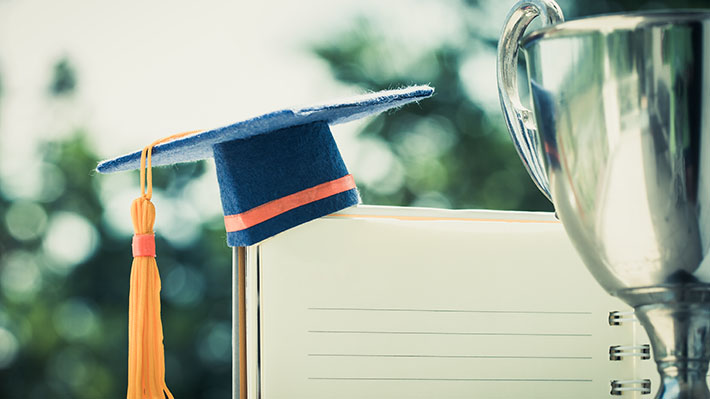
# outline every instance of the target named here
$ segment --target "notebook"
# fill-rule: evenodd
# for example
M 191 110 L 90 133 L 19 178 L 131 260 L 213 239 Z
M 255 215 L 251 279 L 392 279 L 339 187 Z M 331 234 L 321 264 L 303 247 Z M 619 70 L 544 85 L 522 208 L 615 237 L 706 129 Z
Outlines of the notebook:
M 646 335 L 628 306 L 603 291 L 587 271 L 553 214 L 542 213 L 357 206 L 302 225 L 234 254 L 244 267 L 242 339 L 240 344 L 242 385 L 248 399 L 480 398 L 558 398 L 649 397 L 658 385 Z

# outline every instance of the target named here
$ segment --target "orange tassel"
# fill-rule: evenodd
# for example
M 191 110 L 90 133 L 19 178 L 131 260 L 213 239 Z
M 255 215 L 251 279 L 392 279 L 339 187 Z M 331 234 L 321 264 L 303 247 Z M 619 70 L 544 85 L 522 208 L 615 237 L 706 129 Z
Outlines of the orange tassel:
M 152 195 L 152 180 L 151 159 L 152 149 L 155 145 L 196 132 L 184 132 L 156 141 L 144 149 L 141 156 L 140 174 L 141 196 L 132 202 L 131 213 L 134 229 L 133 260 L 130 281 L 129 308 L 129 339 L 127 399 L 174 399 L 165 382 L 165 365 L 160 303 L 161 282 L 155 258 L 155 246 L 153 232 L 155 217 L 155 208 L 151 201 Z
M 160 293 L 161 285 L 155 256 L 134 256 L 130 281 L 129 314 L 129 342 L 128 399 L 162 399 L 166 398 L 174 399 L 165 382 L 165 366 L 160 304 Z M 155 217 L 155 209 L 149 199 L 142 197 L 133 201 L 131 209 L 135 233 L 139 235 L 152 234 Z

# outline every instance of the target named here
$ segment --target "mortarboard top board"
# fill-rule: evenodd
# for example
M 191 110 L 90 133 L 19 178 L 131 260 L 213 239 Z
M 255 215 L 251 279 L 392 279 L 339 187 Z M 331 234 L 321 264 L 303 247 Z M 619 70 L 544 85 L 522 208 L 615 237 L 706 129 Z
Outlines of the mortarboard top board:
M 277 111 L 222 127 L 205 131 L 155 146 L 152 150 L 152 166 L 158 166 L 214 158 L 224 213 L 228 244 L 233 247 L 251 245 L 300 224 L 357 204 L 359 197 L 353 178 L 349 175 L 328 126 L 354 120 L 429 97 L 434 91 L 430 86 L 414 86 L 407 88 L 371 93 L 324 105 Z M 141 150 L 100 163 L 96 169 L 100 174 L 137 169 L 141 168 Z

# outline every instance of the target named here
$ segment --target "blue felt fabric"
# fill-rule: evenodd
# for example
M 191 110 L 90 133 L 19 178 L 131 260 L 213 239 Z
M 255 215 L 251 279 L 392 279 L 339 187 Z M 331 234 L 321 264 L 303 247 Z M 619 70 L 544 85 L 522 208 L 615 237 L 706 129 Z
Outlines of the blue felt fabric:
M 266 203 L 323 183 L 343 177 L 349 174 L 326 122 L 315 122 L 314 123 L 278 130 L 269 134 L 219 144 L 214 146 L 214 155 L 224 214 L 229 215 L 239 214 Z
M 374 93 L 331 104 L 294 110 L 279 111 L 163 144 L 153 149 L 152 164 L 156 166 L 214 157 L 216 166 L 224 215 L 239 214 L 266 203 L 345 176 L 348 172 L 331 133 L 329 125 L 348 121 L 431 96 L 434 90 L 426 85 Z M 243 230 L 228 233 L 229 246 L 244 246 L 251 245 L 295 226 L 359 203 L 359 195 L 355 188 L 291 210 Z M 130 154 L 100 163 L 96 170 L 105 173 L 139 168 L 140 152 Z
M 329 104 L 290 110 L 281 110 L 219 128 L 210 130 L 181 139 L 176 140 L 154 147 L 152 155 L 152 164 L 156 166 L 193 161 L 213 157 L 212 147 L 217 143 L 246 138 L 297 125 L 301 125 L 317 121 L 324 121 L 331 125 L 350 121 L 426 98 L 432 95 L 434 90 L 428 86 L 413 86 L 408 88 L 376 92 Z M 140 150 L 133 153 L 102 162 L 97 167 L 97 172 L 106 173 L 138 169 L 140 165 Z
M 233 215 L 244 212 L 266 203 L 345 176 L 348 172 L 326 122 L 321 121 L 279 130 L 266 134 L 214 145 L 214 155 L 224 214 Z M 228 233 L 228 245 L 233 246 L 251 245 L 295 226 L 359 203 L 357 189 L 353 189 L 294 209 L 244 230 Z

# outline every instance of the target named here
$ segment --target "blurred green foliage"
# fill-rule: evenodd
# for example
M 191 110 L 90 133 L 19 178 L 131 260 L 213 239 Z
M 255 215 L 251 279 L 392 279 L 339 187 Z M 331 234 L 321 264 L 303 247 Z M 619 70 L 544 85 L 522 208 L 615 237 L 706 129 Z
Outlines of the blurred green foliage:
M 33 197 L 17 197 L 0 180 L 0 398 L 15 399 L 65 398 L 110 399 L 125 397 L 127 350 L 127 312 L 130 259 L 130 233 L 117 229 L 110 216 L 124 211 L 128 221 L 130 201 L 118 211 L 110 200 L 118 189 L 92 172 L 98 160 L 88 144 L 88 132 L 76 131 L 68 140 L 43 144 L 38 170 L 41 188 Z M 462 41 L 440 44 L 416 60 L 393 66 L 391 49 L 398 44 L 386 42 L 387 26 L 377 25 L 362 17 L 340 34 L 316 45 L 313 52 L 330 66 L 336 80 L 368 90 L 380 90 L 417 83 L 429 83 L 438 90 L 433 98 L 375 118 L 362 129 L 362 139 L 373 141 L 391 157 L 386 175 L 358 183 L 365 203 L 504 209 L 552 209 L 528 178 L 508 138 L 499 110 L 486 109 L 465 87 L 465 62 L 478 51 L 494 50 L 497 38 L 476 28 L 474 12 L 480 1 L 460 0 L 460 16 L 469 26 Z M 231 299 L 231 256 L 220 220 L 211 220 L 182 228 L 196 230 L 195 238 L 185 241 L 158 238 L 158 263 L 163 280 L 162 303 L 168 385 L 177 398 L 226 398 L 231 396 Z M 707 6 L 706 1 L 615 1 L 573 2 L 561 2 L 568 19 L 591 14 L 634 9 Z M 203 162 L 155 170 L 156 194 L 178 202 L 193 180 L 204 173 Z M 63 59 L 53 66 L 53 77 L 48 86 L 51 98 L 72 95 L 79 79 L 69 59 Z M 364 157 L 364 164 L 380 160 Z
M 92 172 L 98 160 L 89 149 L 83 133 L 79 132 L 65 142 L 44 145 L 44 161 L 53 168 L 49 178 L 64 181 L 63 187 L 48 199 L 12 201 L 0 196 L 0 212 L 7 217 L 0 227 L 2 300 L 0 308 L 0 330 L 7 329 L 16 339 L 19 353 L 4 355 L 15 357 L 10 368 L 0 369 L 0 398 L 118 398 L 124 396 L 126 374 L 128 281 L 130 266 L 130 237 L 118 234 L 106 223 L 100 185 Z M 205 224 L 201 229 L 198 239 L 188 247 L 180 247 L 158 237 L 159 265 L 164 281 L 171 284 L 163 290 L 163 317 L 167 365 L 168 383 L 176 397 L 229 397 L 231 344 L 229 332 L 231 313 L 231 254 L 224 244 L 224 231 Z M 204 168 L 193 165 L 185 168 L 156 169 L 156 190 L 176 195 L 185 188 L 174 182 L 185 182 L 200 175 Z M 55 245 L 64 245 L 80 253 L 68 253 Z M 125 217 L 130 219 L 128 202 Z M 214 337 L 214 328 L 218 329 L 220 336 Z M 71 241 L 88 239 L 89 243 Z
M 39 172 L 41 188 L 33 198 L 16 198 L 7 190 L 0 190 L 0 310 L 0 398 L 80 398 L 93 399 L 125 397 L 127 350 L 127 308 L 130 265 L 130 235 L 116 230 L 107 219 L 108 208 L 106 186 L 93 171 L 98 161 L 82 131 L 76 131 L 65 141 L 42 144 Z M 164 284 L 162 303 L 168 385 L 177 397 L 225 398 L 231 395 L 231 252 L 225 245 L 225 234 L 220 222 L 205 221 L 194 240 L 187 246 L 158 237 L 159 264 Z M 167 198 L 180 198 L 188 183 L 204 173 L 204 162 L 156 170 L 154 174 L 155 194 Z M 62 60 L 55 67 L 50 93 L 53 97 L 70 95 L 76 86 L 76 77 L 68 60 Z M 125 203 L 125 219 L 130 223 L 130 202 Z
M 336 78 L 346 83 L 374 91 L 405 86 L 420 82 L 428 83 L 437 89 L 435 97 L 422 101 L 418 106 L 405 107 L 397 112 L 380 115 L 362 130 L 364 136 L 373 136 L 387 146 L 399 166 L 384 178 L 373 182 L 358 182 L 364 203 L 373 204 L 434 206 L 460 208 L 523 209 L 550 209 L 546 199 L 539 194 L 521 166 L 505 132 L 502 120 L 498 115 L 491 115 L 471 100 L 465 90 L 461 75 L 462 65 L 468 56 L 466 49 L 443 46 L 424 56 L 422 60 L 408 63 L 405 69 L 389 68 L 387 43 L 382 40 L 384 27 L 371 25 L 362 19 L 354 28 L 345 32 L 337 39 L 317 46 L 314 52 L 330 65 Z M 491 46 L 479 37 L 473 37 L 484 45 Z

